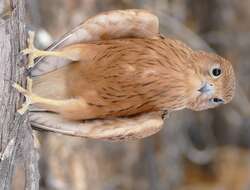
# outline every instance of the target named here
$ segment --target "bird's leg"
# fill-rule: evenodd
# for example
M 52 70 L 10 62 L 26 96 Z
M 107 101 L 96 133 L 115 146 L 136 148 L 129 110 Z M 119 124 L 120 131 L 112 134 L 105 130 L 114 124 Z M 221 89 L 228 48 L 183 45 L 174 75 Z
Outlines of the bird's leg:
M 34 59 L 44 56 L 53 56 L 60 57 L 72 60 L 72 61 L 76 61 L 80 59 L 80 52 L 78 48 L 70 48 L 72 47 L 62 49 L 57 51 L 46 51 L 37 49 L 34 45 L 34 39 L 35 35 L 34 32 L 30 31 L 29 33 L 28 44 L 28 48 L 27 48 L 21 51 L 24 55 L 28 54 L 29 56 L 29 61 L 28 68 L 32 68 L 34 65 Z
M 31 97 L 32 89 L 32 81 L 28 76 L 27 81 L 27 90 L 23 88 L 19 85 L 16 83 L 15 82 L 12 86 L 25 96 L 26 99 L 22 106 L 22 108 L 20 108 L 17 112 L 22 115 L 27 111 L 29 106 L 32 102 L 32 95 Z
M 21 115 L 24 114 L 28 109 L 29 105 L 33 104 L 37 104 L 41 105 L 41 107 L 50 110 L 48 111 L 53 111 L 58 112 L 58 110 L 69 108 L 76 105 L 80 105 L 81 107 L 81 102 L 77 99 L 58 100 L 46 98 L 41 97 L 37 95 L 32 92 L 32 80 L 29 78 L 27 78 L 27 89 L 25 89 L 19 85 L 20 84 L 15 83 L 12 85 L 17 91 L 24 95 L 26 99 L 24 104 L 21 106 L 23 107 L 16 112 L 20 113 Z
M 59 107 L 66 107 L 71 105 L 75 103 L 76 100 L 72 101 L 62 100 L 57 100 L 45 98 L 39 96 L 33 93 L 32 92 L 32 79 L 28 77 L 27 80 L 27 89 L 25 89 L 19 85 L 20 84 L 14 83 L 12 86 L 18 91 L 26 97 L 26 100 L 21 109 L 17 110 L 20 114 L 24 114 L 28 109 L 29 105 L 34 103 L 44 105 L 44 107 L 49 109 L 50 110 L 55 110 Z M 45 51 L 39 50 L 34 47 L 34 32 L 29 32 L 28 44 L 28 48 L 23 50 L 22 53 L 27 54 L 29 54 L 28 67 L 28 68 L 32 68 L 34 65 L 34 59 L 41 56 L 54 56 L 63 57 L 74 61 L 79 60 L 80 56 L 80 48 L 76 48 L 72 47 L 65 48 L 59 51 Z
M 27 89 L 25 89 L 19 85 L 20 84 L 15 83 L 12 85 L 17 91 L 24 95 L 26 99 L 23 105 L 22 106 L 17 112 L 22 115 L 28 110 L 29 105 L 36 103 L 46 103 L 55 104 L 54 100 L 52 100 L 45 98 L 40 97 L 32 93 L 32 81 L 28 76 L 27 81 Z

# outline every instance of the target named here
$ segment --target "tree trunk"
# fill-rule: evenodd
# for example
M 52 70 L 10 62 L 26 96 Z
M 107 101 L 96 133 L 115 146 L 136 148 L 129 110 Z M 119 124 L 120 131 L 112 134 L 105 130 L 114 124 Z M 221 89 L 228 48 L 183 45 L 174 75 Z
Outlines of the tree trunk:
M 22 116 L 16 113 L 16 108 L 21 106 L 20 95 L 11 86 L 14 81 L 20 83 L 25 81 L 24 72 L 24 64 L 27 62 L 21 62 L 20 56 L 20 50 L 26 47 L 26 41 L 25 22 L 24 20 L 26 11 L 25 10 L 25 0 L 10 0 L 8 4 L 7 12 L 6 14 L 0 14 L 2 18 L 0 18 L 0 190 L 7 190 L 12 189 L 11 186 L 13 178 L 17 164 L 21 164 L 24 169 L 25 183 L 23 188 L 27 189 L 39 189 L 38 154 L 34 146 L 33 140 L 32 131 L 28 123 L 27 115 Z M 19 189 L 23 189 L 20 186 Z

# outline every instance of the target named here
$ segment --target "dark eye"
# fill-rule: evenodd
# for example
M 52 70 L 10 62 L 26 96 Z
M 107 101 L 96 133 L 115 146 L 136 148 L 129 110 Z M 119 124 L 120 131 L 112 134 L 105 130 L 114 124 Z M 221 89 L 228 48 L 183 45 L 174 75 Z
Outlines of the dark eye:
M 212 74 L 217 77 L 218 76 L 221 74 L 221 69 L 217 68 L 215 68 L 212 70 Z
M 222 72 L 221 67 L 220 69 L 218 65 L 216 66 L 214 66 L 210 71 L 210 75 L 214 78 L 218 78 L 221 74 Z
M 218 98 L 213 98 L 209 100 L 213 103 L 219 104 L 220 103 L 224 103 L 224 101 L 222 99 Z

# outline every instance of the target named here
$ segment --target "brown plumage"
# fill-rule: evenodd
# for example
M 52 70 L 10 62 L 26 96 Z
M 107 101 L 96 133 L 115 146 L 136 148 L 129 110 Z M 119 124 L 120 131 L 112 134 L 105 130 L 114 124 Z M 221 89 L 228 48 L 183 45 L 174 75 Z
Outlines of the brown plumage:
M 222 103 L 228 103 L 232 99 L 235 88 L 235 78 L 232 66 L 230 62 L 217 55 L 198 51 L 194 51 L 179 41 L 163 37 L 155 37 L 153 38 L 128 38 L 98 41 L 94 42 L 75 44 L 67 46 L 60 50 L 65 55 L 75 61 L 66 66 L 35 79 L 33 90 L 36 95 L 50 99 L 62 100 L 64 101 L 46 102 L 38 102 L 38 106 L 54 112 L 60 113 L 63 117 L 74 120 L 115 117 L 120 116 L 129 116 L 141 113 L 166 110 L 173 111 L 186 108 L 194 110 L 202 110 L 215 107 Z

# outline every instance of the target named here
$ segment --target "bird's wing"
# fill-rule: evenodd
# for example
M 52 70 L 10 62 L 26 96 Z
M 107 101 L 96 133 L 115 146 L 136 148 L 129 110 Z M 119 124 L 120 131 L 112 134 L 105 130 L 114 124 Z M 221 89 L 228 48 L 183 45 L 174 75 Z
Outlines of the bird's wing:
M 84 137 L 99 139 L 116 140 L 140 139 L 158 132 L 162 128 L 163 122 L 161 117 L 161 113 L 146 113 L 141 115 L 128 118 L 119 118 L 104 120 L 80 121 L 69 121 L 62 118 L 57 114 L 45 112 L 41 110 L 33 109 L 30 113 L 30 121 L 33 126 L 38 128 L 63 134 Z M 78 26 L 70 32 L 66 34 L 60 39 L 53 43 L 47 50 L 54 50 L 72 44 L 82 42 L 88 42 L 100 40 L 111 39 L 134 37 L 149 38 L 158 36 L 159 32 L 159 22 L 157 17 L 149 12 L 144 10 L 119 10 L 117 11 L 112 11 L 100 14 L 87 20 L 82 24 Z M 33 69 L 31 74 L 35 77 L 56 69 L 61 66 L 69 63 L 69 61 L 58 58 L 50 57 L 48 58 L 41 58 L 36 61 L 37 66 Z
M 155 37 L 159 35 L 159 21 L 157 16 L 145 10 L 133 9 L 127 10 L 118 10 L 106 12 L 97 15 L 87 20 L 75 28 L 71 31 L 62 36 L 59 40 L 55 41 L 52 45 L 47 48 L 47 50 L 53 50 L 73 44 L 78 43 L 88 42 L 109 39 L 117 39 L 121 38 L 136 37 L 145 38 Z M 37 59 L 31 73 L 32 76 L 37 76 L 50 71 L 55 70 L 60 67 L 71 62 L 64 59 L 55 57 L 49 57 L 43 58 L 44 57 Z
M 118 118 L 102 120 L 99 119 L 82 122 L 76 121 L 71 121 L 64 119 L 57 114 L 53 113 L 43 112 L 38 113 L 30 112 L 29 117 L 33 127 L 62 134 L 81 137 L 97 139 L 117 141 L 126 140 L 134 140 L 144 138 L 148 136 L 152 135 L 158 132 L 162 128 L 163 124 L 163 120 L 160 113 L 147 113 L 140 115 L 128 118 Z
M 51 50 L 59 46 L 69 45 L 73 43 L 87 42 L 100 40 L 111 39 L 125 38 L 132 37 L 153 37 L 159 34 L 159 22 L 158 17 L 151 13 L 145 10 L 133 9 L 128 10 L 118 10 L 101 13 L 96 16 L 90 18 L 78 26 L 70 32 L 65 34 L 63 37 L 51 45 L 48 49 Z

